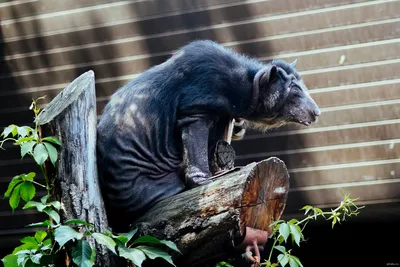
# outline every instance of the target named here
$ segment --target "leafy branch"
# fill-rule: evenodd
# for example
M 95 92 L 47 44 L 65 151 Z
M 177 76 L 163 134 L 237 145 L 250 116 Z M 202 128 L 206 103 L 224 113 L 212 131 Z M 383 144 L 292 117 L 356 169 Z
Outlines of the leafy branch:
M 95 232 L 92 224 L 76 219 L 68 220 L 62 223 L 60 214 L 62 209 L 60 202 L 55 200 L 51 194 L 54 186 L 54 180 L 50 180 L 45 170 L 45 163 L 49 161 L 55 168 L 58 157 L 58 149 L 62 143 L 54 136 L 42 137 L 37 120 L 40 110 L 37 104 L 38 100 L 45 99 L 41 97 L 33 101 L 30 107 L 35 117 L 34 127 L 11 125 L 5 128 L 1 135 L 4 139 L 0 141 L 0 149 L 4 149 L 4 144 L 11 141 L 13 145 L 20 146 L 21 159 L 27 155 L 33 158 L 40 169 L 45 180 L 45 184 L 36 181 L 36 172 L 13 176 L 3 197 L 9 198 L 9 204 L 13 211 L 19 206 L 21 199 L 26 202 L 22 209 L 26 210 L 31 209 L 48 214 L 48 219 L 44 221 L 27 225 L 27 227 L 42 227 L 46 230 L 37 231 L 33 236 L 24 237 L 20 240 L 22 244 L 15 248 L 13 252 L 2 259 L 4 267 L 33 266 L 54 266 L 58 257 L 65 256 L 65 249 L 67 245 L 71 248 L 70 252 L 73 264 L 88 267 L 93 266 L 96 260 L 96 251 L 88 241 L 89 236 L 93 238 L 96 242 L 106 247 L 115 254 L 132 262 L 135 266 L 140 267 L 145 259 L 161 258 L 175 266 L 167 250 L 181 253 L 172 241 L 160 240 L 150 236 L 141 236 L 132 241 L 137 231 L 136 229 L 128 233 L 114 234 L 109 231 L 102 233 Z M 36 186 L 47 189 L 47 194 L 38 201 L 34 201 L 36 194 Z
M 302 208 L 307 216 L 303 220 L 292 219 L 287 222 L 283 220 L 279 220 L 272 223 L 269 227 L 274 227 L 273 233 L 271 238 L 273 238 L 273 244 L 268 258 L 261 266 L 273 267 L 280 266 L 284 267 L 288 264 L 292 267 L 302 267 L 302 265 L 299 258 L 291 254 L 291 250 L 287 250 L 282 244 L 287 242 L 287 241 L 290 236 L 293 243 L 300 247 L 300 242 L 304 240 L 303 230 L 309 221 L 315 220 L 321 216 L 332 223 L 332 228 L 338 223 L 345 221 L 347 217 L 358 216 L 360 208 L 361 209 L 365 207 L 359 207 L 354 203 L 359 199 L 354 199 L 352 198 L 342 190 L 343 198 L 339 206 L 329 211 L 324 211 L 318 208 L 308 205 Z M 271 261 L 272 255 L 275 250 L 280 252 L 277 257 L 277 262 L 274 263 Z

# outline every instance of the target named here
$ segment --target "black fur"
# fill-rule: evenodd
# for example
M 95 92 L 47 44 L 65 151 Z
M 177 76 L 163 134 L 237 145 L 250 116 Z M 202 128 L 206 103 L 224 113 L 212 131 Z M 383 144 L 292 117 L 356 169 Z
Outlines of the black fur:
M 157 202 L 167 197 L 175 195 L 188 188 L 207 182 L 211 175 L 208 160 L 210 152 L 217 141 L 223 138 L 226 125 L 234 118 L 242 118 L 251 126 L 262 129 L 279 126 L 290 122 L 311 123 L 320 113 L 315 103 L 309 96 L 306 88 L 294 68 L 283 61 L 274 61 L 270 64 L 265 64 L 235 53 L 211 41 L 196 41 L 180 49 L 167 61 L 146 71 L 116 92 L 106 107 L 98 126 L 98 142 L 99 168 L 104 197 L 111 226 L 118 230 L 124 230 L 134 218 L 140 215 Z

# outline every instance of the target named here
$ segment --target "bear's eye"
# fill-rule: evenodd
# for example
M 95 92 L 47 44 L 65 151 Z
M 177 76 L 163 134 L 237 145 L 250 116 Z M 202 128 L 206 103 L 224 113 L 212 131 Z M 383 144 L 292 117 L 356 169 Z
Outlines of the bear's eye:
M 300 97 L 301 96 L 300 89 L 295 86 L 292 87 L 292 92 L 293 96 L 298 97 Z

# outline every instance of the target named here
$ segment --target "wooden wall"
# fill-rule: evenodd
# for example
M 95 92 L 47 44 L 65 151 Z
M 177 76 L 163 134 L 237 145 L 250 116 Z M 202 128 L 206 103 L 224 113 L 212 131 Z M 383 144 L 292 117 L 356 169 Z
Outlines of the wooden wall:
M 298 58 L 298 68 L 322 112 L 320 119 L 313 127 L 287 127 L 265 134 L 251 132 L 244 140 L 235 144 L 238 166 L 271 156 L 278 156 L 287 163 L 291 176 L 291 187 L 286 214 L 294 214 L 299 207 L 308 204 L 330 207 L 340 200 L 339 186 L 372 208 L 365 213 L 369 219 L 397 214 L 400 210 L 400 1 L 396 0 L 246 0 L 127 0 L 121 1 L 99 0 L 62 1 L 46 0 L 9 0 L 0 2 L 0 127 L 12 124 L 32 124 L 32 115 L 28 108 L 32 98 L 47 95 L 48 102 L 68 83 L 86 70 L 93 69 L 96 75 L 98 110 L 99 114 L 112 93 L 119 87 L 150 66 L 161 63 L 176 49 L 194 39 L 212 39 L 238 51 L 266 60 L 280 58 L 290 61 Z M 32 211 L 10 211 L 7 199 L 0 202 L 0 249 L 13 245 L 18 237 L 31 230 L 24 228 L 25 224 L 36 221 L 40 218 Z M 31 160 L 19 160 L 19 151 L 9 145 L 7 151 L 0 153 L 0 192 L 4 192 L 12 176 L 36 168 Z

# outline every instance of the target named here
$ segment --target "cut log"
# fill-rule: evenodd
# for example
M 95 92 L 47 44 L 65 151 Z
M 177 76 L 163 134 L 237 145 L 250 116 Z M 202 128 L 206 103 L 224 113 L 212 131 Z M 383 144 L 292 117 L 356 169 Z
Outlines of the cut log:
M 250 164 L 240 169 L 236 169 L 220 176 L 209 184 L 186 191 L 180 194 L 164 200 L 158 203 L 132 225 L 138 228 L 140 233 L 174 241 L 182 251 L 183 255 L 174 255 L 178 266 L 206 266 L 222 258 L 226 258 L 233 248 L 246 246 L 256 238 L 259 245 L 264 245 L 271 230 L 269 226 L 272 222 L 279 219 L 284 209 L 289 188 L 289 176 L 285 164 L 277 158 L 270 158 L 260 162 Z M 252 232 L 246 234 L 246 229 Z
M 81 219 L 94 225 L 97 232 L 103 232 L 108 226 L 107 219 L 101 194 L 97 175 L 96 152 L 96 131 L 97 121 L 95 87 L 94 74 L 92 71 L 88 71 L 76 79 L 51 101 L 39 115 L 37 119 L 42 131 L 49 132 L 53 135 L 58 137 L 62 144 L 59 153 L 59 159 L 57 163 L 56 178 L 59 187 L 57 191 L 62 204 L 63 219 Z M 97 262 L 101 262 L 100 266 L 112 266 L 111 261 L 110 252 L 104 247 L 96 243 L 96 247 L 94 240 L 88 240 L 97 249 Z

